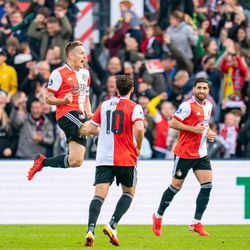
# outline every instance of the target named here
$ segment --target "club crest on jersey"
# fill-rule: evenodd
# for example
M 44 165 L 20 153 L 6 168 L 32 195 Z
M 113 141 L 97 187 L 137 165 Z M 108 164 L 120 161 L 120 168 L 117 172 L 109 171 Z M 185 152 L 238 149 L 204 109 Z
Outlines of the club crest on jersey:
M 84 75 L 82 75 L 82 78 L 85 82 L 87 79 L 88 78 Z
M 178 114 L 180 114 L 182 111 L 181 107 L 180 109 L 179 107 L 176 112 Z
M 85 114 L 79 114 L 79 119 L 84 119 L 85 118 Z

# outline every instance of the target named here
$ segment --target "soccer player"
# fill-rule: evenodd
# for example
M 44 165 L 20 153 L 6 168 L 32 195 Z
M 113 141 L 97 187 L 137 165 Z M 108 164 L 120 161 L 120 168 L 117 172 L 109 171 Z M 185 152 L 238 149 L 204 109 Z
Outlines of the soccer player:
M 65 168 L 72 167 L 79 167 L 83 163 L 86 146 L 86 136 L 80 135 L 79 130 L 82 125 L 91 115 L 91 109 L 89 97 L 89 92 L 90 80 L 89 71 L 82 66 L 86 61 L 87 58 L 82 43 L 79 41 L 74 41 L 67 44 L 65 50 L 67 61 L 63 66 L 58 68 L 53 71 L 49 79 L 46 98 L 46 103 L 57 106 L 56 115 L 56 119 L 60 128 L 64 131 L 67 138 L 69 153 L 68 155 L 62 155 L 50 158 L 46 158 L 41 154 L 36 155 L 33 166 L 30 169 L 28 173 L 28 180 L 32 180 L 35 174 L 43 169 L 43 167 Z
M 109 223 L 103 228 L 103 232 L 109 237 L 111 243 L 116 246 L 120 245 L 117 235 L 116 227 L 119 221 L 129 208 L 135 193 L 137 178 L 137 174 L 136 165 L 142 142 L 144 135 L 144 117 L 142 107 L 129 99 L 131 94 L 134 90 L 132 79 L 126 75 L 121 75 L 116 77 L 116 83 L 119 94 L 119 96 L 103 102 L 98 108 L 90 122 L 85 123 L 81 129 L 81 133 L 90 134 L 98 134 L 97 126 L 100 126 L 99 139 L 97 149 L 95 183 L 95 194 L 89 206 L 89 213 L 88 228 L 85 240 L 85 246 L 94 246 L 94 231 L 101 208 L 108 193 L 110 186 L 116 177 L 116 184 L 122 186 L 122 195 L 118 201 L 114 212 Z
M 200 184 L 201 188 L 196 201 L 196 209 L 193 221 L 189 228 L 191 230 L 203 236 L 208 236 L 209 234 L 203 230 L 203 226 L 200 222 L 203 214 L 206 209 L 212 187 L 212 171 L 209 158 L 207 156 L 206 140 L 213 142 L 215 138 L 215 134 L 210 129 L 208 124 L 211 116 L 212 105 L 206 98 L 209 92 L 209 85 L 207 80 L 203 78 L 199 78 L 195 80 L 193 87 L 193 97 L 190 99 L 182 103 L 176 112 L 170 123 L 170 127 L 180 131 L 179 139 L 174 151 L 175 155 L 172 181 L 169 187 L 164 192 L 157 212 L 153 213 L 153 231 L 156 236 L 161 236 L 161 230 L 162 218 L 166 209 L 170 204 L 175 195 L 179 192 L 190 169 L 192 168 L 196 177 Z

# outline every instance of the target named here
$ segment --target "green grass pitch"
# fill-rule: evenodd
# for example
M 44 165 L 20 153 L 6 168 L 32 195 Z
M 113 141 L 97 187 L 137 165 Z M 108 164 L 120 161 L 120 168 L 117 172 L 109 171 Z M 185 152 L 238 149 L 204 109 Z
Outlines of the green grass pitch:
M 245 225 L 237 226 L 233 225 L 219 226 L 206 226 L 205 229 L 212 235 L 208 237 L 202 237 L 188 230 L 187 226 L 163 226 L 163 232 L 161 237 L 154 236 L 150 225 L 118 225 L 118 237 L 121 244 L 120 249 L 133 250 L 145 250 L 149 249 L 162 250 L 228 250 L 250 250 L 250 225 Z M 43 250 L 50 249 L 59 250 L 84 249 L 83 245 L 86 229 L 86 225 L 0 225 L 0 249 L 11 249 L 15 250 L 24 249 L 34 250 L 39 249 Z M 102 226 L 97 226 L 96 231 L 94 249 L 118 249 L 109 243 L 108 238 L 102 232 Z

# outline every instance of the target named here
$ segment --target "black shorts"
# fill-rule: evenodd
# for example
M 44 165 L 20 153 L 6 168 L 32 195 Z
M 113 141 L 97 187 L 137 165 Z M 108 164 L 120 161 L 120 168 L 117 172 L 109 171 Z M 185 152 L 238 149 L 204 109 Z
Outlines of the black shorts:
M 94 185 L 95 185 L 103 183 L 110 183 L 110 186 L 114 180 L 114 177 L 116 177 L 116 183 L 118 186 L 121 182 L 121 184 L 127 187 L 132 187 L 136 186 L 137 182 L 137 171 L 136 167 L 130 167 L 112 166 L 97 166 L 96 169 L 95 177 L 95 181 Z
M 198 170 L 212 170 L 209 158 L 206 156 L 201 158 L 195 159 L 189 159 L 181 158 L 176 155 L 175 154 L 174 161 L 174 166 L 172 175 L 177 179 L 185 179 L 185 178 L 192 167 L 193 171 Z
M 61 129 L 63 130 L 65 134 L 67 139 L 67 143 L 71 142 L 69 141 L 74 141 L 86 147 L 87 141 L 87 140 L 86 136 L 80 136 L 79 134 L 79 130 L 82 124 L 88 120 L 87 116 L 79 111 L 71 111 L 67 113 L 62 117 L 58 120 L 58 124 Z

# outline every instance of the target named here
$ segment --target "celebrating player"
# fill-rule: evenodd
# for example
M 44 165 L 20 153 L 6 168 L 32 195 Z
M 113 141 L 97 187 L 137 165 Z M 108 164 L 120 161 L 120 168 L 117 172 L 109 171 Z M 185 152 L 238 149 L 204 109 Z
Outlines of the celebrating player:
M 34 175 L 44 167 L 64 168 L 81 166 L 83 161 L 86 148 L 86 136 L 79 135 L 79 130 L 82 125 L 91 115 L 91 109 L 89 97 L 89 90 L 90 80 L 89 71 L 83 68 L 83 65 L 86 61 L 86 57 L 82 43 L 79 41 L 72 41 L 66 46 L 65 51 L 67 59 L 67 63 L 63 66 L 58 68 L 53 71 L 49 79 L 47 90 L 46 102 L 51 105 L 57 105 L 56 118 L 60 127 L 66 134 L 69 150 L 69 155 L 62 155 L 50 158 L 46 158 L 41 154 L 36 155 L 33 166 L 30 169 L 28 173 L 28 180 L 32 179 Z
M 119 96 L 103 102 L 98 108 L 91 121 L 84 124 L 81 129 L 81 133 L 90 134 L 98 134 L 97 126 L 100 126 L 99 138 L 98 142 L 97 151 L 95 181 L 95 194 L 90 204 L 89 213 L 88 229 L 86 235 L 85 246 L 93 246 L 94 242 L 94 232 L 97 220 L 100 213 L 101 207 L 108 193 L 110 186 L 116 177 L 116 185 L 122 184 L 122 195 L 117 204 L 114 212 L 109 223 L 104 227 L 103 232 L 109 237 L 112 244 L 118 246 L 120 245 L 117 235 L 116 226 L 131 204 L 136 188 L 137 176 L 136 165 L 142 142 L 144 135 L 143 112 L 142 107 L 129 99 L 131 94 L 134 90 L 132 79 L 126 75 L 121 75 L 116 77 L 116 83 L 119 94 Z
M 171 184 L 164 192 L 157 212 L 153 214 L 153 231 L 156 236 L 161 236 L 161 229 L 162 217 L 166 209 L 170 204 L 172 200 L 181 188 L 189 170 L 192 168 L 196 177 L 200 184 L 201 188 L 196 201 L 196 209 L 193 222 L 189 227 L 189 229 L 203 236 L 208 236 L 209 234 L 203 230 L 203 226 L 200 222 L 203 214 L 206 209 L 209 200 L 210 192 L 212 188 L 212 171 L 209 158 L 207 156 L 206 140 L 213 142 L 215 138 L 215 134 L 210 129 L 208 124 L 211 116 L 212 105 L 206 98 L 209 92 L 209 85 L 207 79 L 199 78 L 194 82 L 193 91 L 194 96 L 189 100 L 182 103 L 170 123 L 170 127 L 180 131 L 179 140 L 174 150 L 175 155 L 174 162 L 173 176 Z

